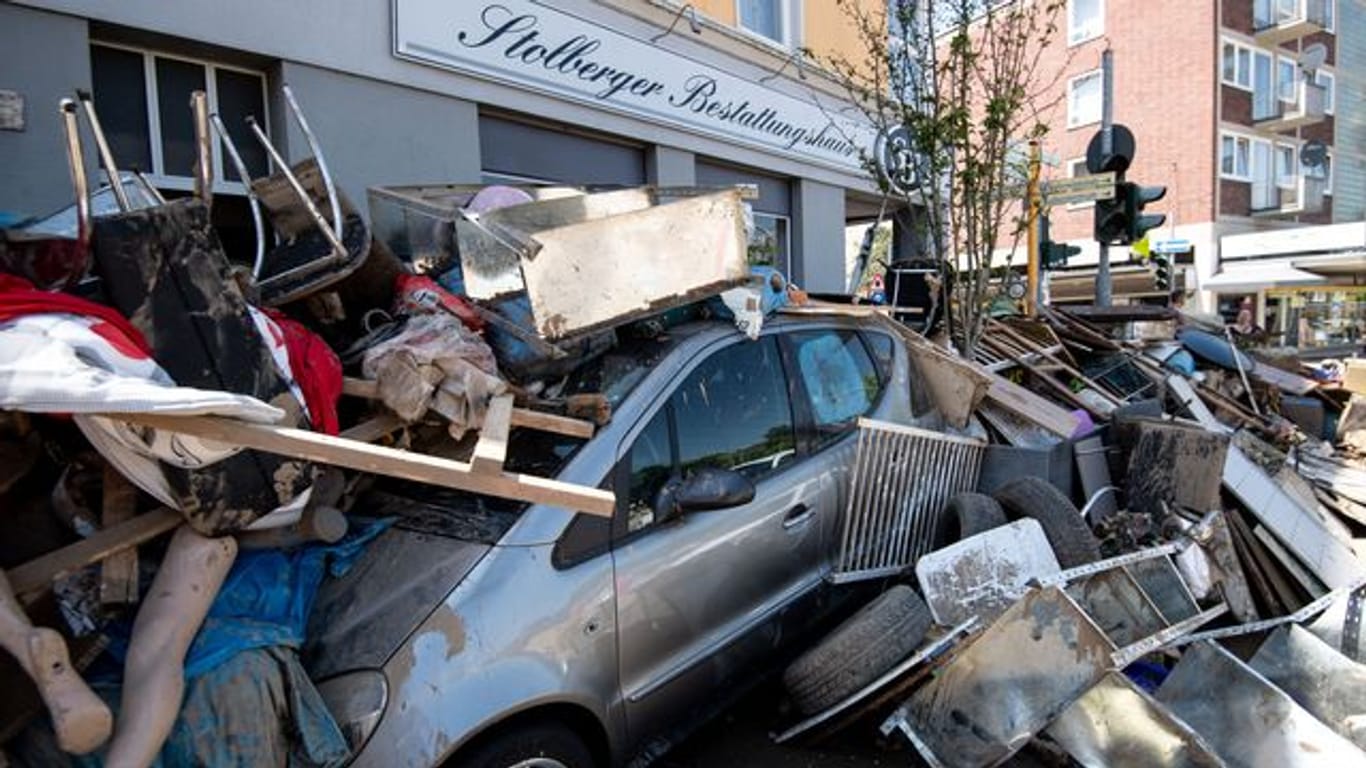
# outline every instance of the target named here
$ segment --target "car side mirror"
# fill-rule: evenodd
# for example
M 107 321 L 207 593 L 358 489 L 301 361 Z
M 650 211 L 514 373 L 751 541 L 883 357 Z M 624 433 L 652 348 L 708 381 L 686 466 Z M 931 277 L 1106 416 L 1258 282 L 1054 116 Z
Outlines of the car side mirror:
M 680 517 L 683 513 L 723 509 L 742 505 L 751 502 L 755 495 L 754 483 L 737 471 L 704 466 L 694 471 L 685 479 L 674 477 L 667 482 L 656 497 L 655 512 L 655 522 L 662 522 Z

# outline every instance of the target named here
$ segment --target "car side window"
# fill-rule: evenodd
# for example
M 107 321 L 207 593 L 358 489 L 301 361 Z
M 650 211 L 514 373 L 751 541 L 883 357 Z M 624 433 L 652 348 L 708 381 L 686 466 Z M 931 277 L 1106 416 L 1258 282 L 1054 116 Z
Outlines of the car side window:
M 723 348 L 694 369 L 671 397 L 677 428 L 680 465 L 685 476 L 697 467 L 708 466 L 735 470 L 756 481 L 794 459 L 796 445 L 792 410 L 777 342 L 773 337 L 765 337 L 753 342 L 742 342 Z
M 655 496 L 673 472 L 674 464 L 671 435 L 668 417 L 668 406 L 660 409 L 645 428 L 637 437 L 630 451 L 630 468 L 629 493 L 627 507 L 627 532 L 633 532 L 649 525 L 654 521 L 654 506 Z
M 790 333 L 797 369 L 811 402 L 812 414 L 821 445 L 838 438 L 855 427 L 857 418 L 869 412 L 877 401 L 881 386 L 877 372 L 865 346 L 856 333 L 850 331 L 824 330 Z
M 878 368 L 882 381 L 886 382 L 891 379 L 894 371 L 894 340 L 886 334 L 878 332 L 864 332 L 863 337 L 872 353 Z

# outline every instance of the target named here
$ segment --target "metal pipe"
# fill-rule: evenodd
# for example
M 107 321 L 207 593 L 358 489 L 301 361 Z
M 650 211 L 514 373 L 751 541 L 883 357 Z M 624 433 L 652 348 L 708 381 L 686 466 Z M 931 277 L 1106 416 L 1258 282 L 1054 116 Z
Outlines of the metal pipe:
M 139 182 L 146 192 L 148 192 L 159 205 L 165 205 L 167 201 L 163 194 L 147 178 L 142 171 L 135 169 L 130 171 Z
M 76 93 L 90 123 L 93 136 L 117 203 L 122 213 L 132 210 L 126 191 L 122 185 L 122 179 L 117 167 L 98 118 L 93 102 L 93 98 L 90 92 L 79 88 Z
M 258 196 L 253 187 L 253 181 L 240 154 L 218 114 L 210 114 L 211 124 L 222 142 L 226 152 L 245 188 L 256 236 L 256 248 L 252 274 L 253 280 L 259 280 L 265 257 L 265 234 Z
M 347 251 L 339 238 L 339 234 L 333 231 L 326 223 L 317 207 L 289 166 L 270 141 L 253 117 L 248 116 L 246 120 L 247 125 L 281 171 L 290 186 L 303 203 L 314 223 L 322 232 L 334 249 L 334 259 L 344 259 Z
M 283 84 L 281 89 L 289 107 L 308 143 L 312 154 L 319 168 L 330 207 L 334 224 L 334 230 L 338 238 L 342 236 L 344 223 L 339 199 L 331 175 L 320 146 L 294 96 L 288 84 Z
M 193 118 L 197 155 L 197 161 L 195 169 L 195 193 L 202 200 L 206 207 L 211 207 L 213 196 L 213 168 L 211 138 L 209 132 L 207 94 L 203 91 L 197 90 L 192 92 L 190 99 L 190 106 Z
M 79 132 L 75 103 L 70 99 L 62 99 L 59 106 L 65 137 L 67 159 L 76 202 L 77 226 L 77 241 L 83 249 L 88 245 L 91 235 L 91 214 L 88 182 Z

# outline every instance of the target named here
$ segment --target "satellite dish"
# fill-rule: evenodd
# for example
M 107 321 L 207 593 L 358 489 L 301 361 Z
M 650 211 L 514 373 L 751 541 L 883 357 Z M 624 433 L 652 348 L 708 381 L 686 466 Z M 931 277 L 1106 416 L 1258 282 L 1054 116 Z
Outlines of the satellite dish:
M 1308 168 L 1320 168 L 1326 165 L 1328 149 L 1324 142 L 1317 140 L 1309 140 L 1300 148 L 1300 160 L 1302 165 Z
M 1327 59 L 1328 51 L 1325 45 L 1321 43 L 1315 43 L 1305 48 L 1302 52 L 1299 58 L 1299 65 L 1305 71 L 1311 73 L 1323 67 Z

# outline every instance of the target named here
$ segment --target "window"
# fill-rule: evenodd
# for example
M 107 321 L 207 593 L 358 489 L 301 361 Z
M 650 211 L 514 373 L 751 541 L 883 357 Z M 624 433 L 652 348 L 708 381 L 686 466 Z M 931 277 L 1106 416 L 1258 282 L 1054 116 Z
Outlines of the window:
M 771 266 L 786 275 L 790 275 L 790 263 L 789 224 L 788 217 L 758 212 L 754 212 L 752 216 L 754 225 L 749 237 L 748 246 L 748 260 L 751 265 Z
M 1273 58 L 1270 54 L 1260 51 L 1253 51 L 1253 66 L 1252 74 L 1253 92 L 1253 120 L 1260 120 L 1279 116 L 1279 107 L 1277 103 L 1277 95 L 1274 88 Z
M 1277 187 L 1286 188 L 1295 188 L 1297 180 L 1297 151 L 1293 145 L 1277 144 L 1275 148 L 1275 179 Z
M 1223 83 L 1247 90 L 1252 90 L 1252 49 L 1244 45 L 1231 41 L 1225 40 L 1223 44 L 1222 55 L 1221 77 Z
M 795 453 L 795 438 L 788 390 L 775 339 L 770 336 L 755 341 L 732 344 L 708 358 L 693 371 L 670 399 L 677 428 L 679 465 L 684 475 L 697 467 L 708 466 L 737 470 L 755 482 L 790 461 Z
M 1068 86 L 1068 127 L 1073 128 L 1101 121 L 1102 111 L 1102 77 L 1100 69 L 1070 79 Z
M 856 427 L 858 417 L 868 413 L 876 403 L 880 390 L 879 378 L 872 360 L 859 337 L 852 331 L 822 331 L 798 332 L 791 334 L 797 369 L 811 403 L 813 418 L 819 437 L 819 445 L 845 435 Z
M 1070 45 L 1078 44 L 1101 36 L 1104 32 L 1105 9 L 1103 0 L 1070 0 L 1068 4 L 1068 41 Z
M 1324 105 L 1326 114 L 1332 115 L 1335 111 L 1335 78 L 1332 73 L 1321 70 L 1315 71 L 1315 82 L 1319 85 L 1325 88 L 1324 99 Z
M 1089 171 L 1086 165 L 1086 159 L 1082 157 L 1072 159 L 1067 162 L 1068 178 L 1077 178 L 1089 175 Z M 1069 203 L 1065 205 L 1066 210 L 1083 210 L 1092 208 L 1094 205 L 1094 201 L 1079 202 Z
M 786 46 L 792 42 L 790 31 L 792 23 L 792 16 L 787 0 L 737 0 L 737 17 L 742 28 Z
M 643 528 L 654 522 L 655 498 L 659 490 L 673 473 L 675 464 L 673 452 L 673 443 L 669 422 L 669 409 L 667 405 L 659 411 L 637 438 L 631 449 L 630 456 L 631 472 L 627 516 L 627 531 L 632 532 Z
M 1280 101 L 1294 104 L 1298 101 L 1298 65 L 1294 60 L 1284 57 L 1277 57 L 1277 95 Z
M 1229 134 L 1224 134 L 1221 138 L 1221 164 L 1220 169 L 1222 177 L 1243 181 L 1250 181 L 1250 155 L 1251 143 L 1248 138 Z
M 1331 33 L 1335 32 L 1336 0 L 1326 0 L 1324 4 L 1324 15 L 1325 19 L 1324 30 Z
M 890 381 L 892 377 L 894 368 L 894 355 L 895 343 L 891 337 L 882 333 L 865 333 L 864 338 L 875 359 L 881 377 L 884 382 Z
M 1325 157 L 1325 161 L 1323 165 L 1314 167 L 1306 167 L 1305 172 L 1306 177 L 1316 179 L 1324 180 L 1324 194 L 1331 195 L 1332 191 L 1332 158 L 1331 154 Z
M 219 114 L 252 176 L 265 176 L 268 171 L 267 155 L 243 121 L 253 115 L 262 126 L 270 124 L 266 108 L 266 81 L 263 74 L 207 62 L 103 43 L 93 43 L 91 49 L 93 96 L 119 167 L 145 171 L 159 188 L 182 190 L 193 189 L 193 168 L 196 156 L 192 116 L 189 107 L 191 91 L 205 90 L 210 112 Z M 232 163 L 225 164 L 221 141 L 212 141 L 216 192 L 245 192 Z

